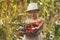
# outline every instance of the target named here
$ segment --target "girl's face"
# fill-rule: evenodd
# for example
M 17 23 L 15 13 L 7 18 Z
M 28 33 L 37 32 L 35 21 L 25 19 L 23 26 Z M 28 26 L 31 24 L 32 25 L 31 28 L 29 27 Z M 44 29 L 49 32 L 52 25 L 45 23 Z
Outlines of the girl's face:
M 36 10 L 32 11 L 27 12 L 29 13 L 30 18 L 35 19 L 37 18 L 38 11 Z

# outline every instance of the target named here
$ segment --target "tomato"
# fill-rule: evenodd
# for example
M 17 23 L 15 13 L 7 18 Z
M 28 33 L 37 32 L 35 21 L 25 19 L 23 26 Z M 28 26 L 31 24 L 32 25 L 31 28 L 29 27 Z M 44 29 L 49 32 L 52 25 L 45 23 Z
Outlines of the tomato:
M 30 24 L 34 27 L 35 27 L 39 26 L 35 23 Z
M 26 32 L 34 32 L 35 29 L 32 29 L 28 28 L 27 27 Z

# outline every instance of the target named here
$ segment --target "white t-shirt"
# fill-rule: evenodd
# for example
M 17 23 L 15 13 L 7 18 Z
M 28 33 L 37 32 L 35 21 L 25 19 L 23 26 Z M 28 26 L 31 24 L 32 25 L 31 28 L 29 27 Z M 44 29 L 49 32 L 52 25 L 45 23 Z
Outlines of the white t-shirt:
M 37 36 L 31 37 L 33 36 L 28 36 L 24 35 L 23 40 L 43 40 L 42 35 L 43 37 L 42 33 L 42 30 L 37 31 L 41 33 Z M 43 20 L 45 19 L 39 18 L 35 19 L 37 20 L 32 19 L 28 19 L 24 21 L 26 22 L 34 22 L 39 19 Z

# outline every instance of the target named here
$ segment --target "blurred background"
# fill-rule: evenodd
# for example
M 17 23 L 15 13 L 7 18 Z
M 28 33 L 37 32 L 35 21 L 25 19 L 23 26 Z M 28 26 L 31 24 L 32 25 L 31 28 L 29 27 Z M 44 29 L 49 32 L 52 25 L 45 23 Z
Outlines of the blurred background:
M 23 37 L 23 33 L 21 36 L 20 31 L 21 30 L 17 31 L 20 26 L 18 24 L 20 23 L 27 18 L 28 15 L 27 15 L 26 11 L 27 7 L 30 2 L 34 2 L 38 3 L 38 5 L 40 9 L 39 16 L 44 18 L 46 22 L 46 24 L 48 28 L 46 28 L 47 30 L 47 32 L 43 32 L 44 35 L 43 36 L 44 40 L 60 40 L 60 0 L 0 0 L 0 40 L 22 40 Z M 44 28 L 43 30 L 45 30 Z

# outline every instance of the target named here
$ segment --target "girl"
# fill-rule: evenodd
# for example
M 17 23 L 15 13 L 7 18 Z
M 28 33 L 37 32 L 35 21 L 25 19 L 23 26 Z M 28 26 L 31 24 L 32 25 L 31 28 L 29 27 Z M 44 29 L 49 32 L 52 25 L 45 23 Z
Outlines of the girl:
M 40 25 L 40 22 L 38 22 L 42 20 L 43 24 L 44 22 L 44 20 L 42 18 L 38 17 L 39 8 L 38 7 L 36 3 L 30 3 L 28 6 L 27 11 L 29 16 L 30 17 L 26 19 L 25 22 L 32 23 L 36 23 L 34 24 Z M 36 36 L 31 36 L 33 35 L 29 36 L 26 34 L 24 35 L 23 40 L 43 40 L 42 37 L 42 28 L 40 28 L 40 29 L 36 27 L 38 29 L 39 29 L 38 33 L 40 33 Z

